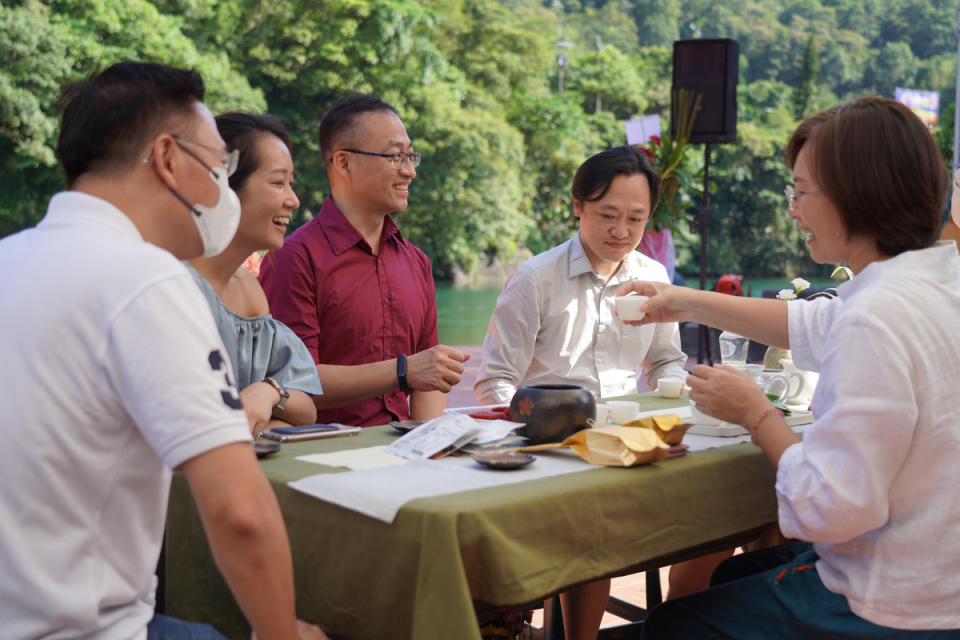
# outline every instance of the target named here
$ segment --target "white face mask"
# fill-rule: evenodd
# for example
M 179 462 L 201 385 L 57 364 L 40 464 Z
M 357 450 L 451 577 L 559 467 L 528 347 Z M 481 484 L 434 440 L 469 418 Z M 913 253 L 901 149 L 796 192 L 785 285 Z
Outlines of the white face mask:
M 203 257 L 211 257 L 219 254 L 227 247 L 233 238 L 239 224 L 241 213 L 241 206 L 239 198 L 229 185 L 225 169 L 216 168 L 210 170 L 215 176 L 214 180 L 219 187 L 219 197 L 217 202 L 212 208 L 199 204 L 191 207 L 194 217 L 194 221 L 202 240 L 204 250 Z
M 177 191 L 166 185 L 173 195 L 190 210 L 203 244 L 203 257 L 210 257 L 220 254 L 230 243 L 238 227 L 241 214 L 241 205 L 238 197 L 229 185 L 225 169 L 207 167 L 213 181 L 217 184 L 219 192 L 218 202 L 212 207 L 201 205 L 192 205 Z

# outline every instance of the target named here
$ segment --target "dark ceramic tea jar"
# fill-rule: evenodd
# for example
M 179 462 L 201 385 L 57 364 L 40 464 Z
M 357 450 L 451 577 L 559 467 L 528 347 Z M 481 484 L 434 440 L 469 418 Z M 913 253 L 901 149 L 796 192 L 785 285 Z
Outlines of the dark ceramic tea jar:
M 595 419 L 596 405 L 593 395 L 586 389 L 578 385 L 555 384 L 553 385 L 532 385 L 522 387 L 515 392 L 510 404 L 509 417 L 510 421 L 526 423 L 516 431 L 521 435 L 527 437 L 530 444 L 537 444 L 551 442 L 559 442 L 576 432 L 589 427 L 588 420 Z

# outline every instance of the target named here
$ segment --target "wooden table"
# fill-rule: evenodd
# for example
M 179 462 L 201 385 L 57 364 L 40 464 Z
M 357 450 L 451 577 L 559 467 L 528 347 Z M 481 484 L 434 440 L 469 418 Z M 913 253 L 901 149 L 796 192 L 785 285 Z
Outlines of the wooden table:
M 587 471 L 515 484 L 415 500 L 404 505 L 391 525 L 289 489 L 288 481 L 319 473 L 343 471 L 293 459 L 300 455 L 388 444 L 400 434 L 389 427 L 373 427 L 354 437 L 285 444 L 281 452 L 261 463 L 283 510 L 293 552 L 299 617 L 318 623 L 331 635 L 362 639 L 480 639 L 475 612 L 490 606 L 522 605 L 538 601 L 575 585 L 603 577 L 624 575 L 745 542 L 763 525 L 776 520 L 774 473 L 756 446 L 745 444 L 707 450 L 641 467 L 627 468 L 590 467 Z M 209 622 L 230 637 L 247 638 L 249 629 L 213 563 L 184 477 L 174 478 L 167 527 L 164 592 L 167 613 L 176 617 Z M 641 394 L 641 410 L 668 409 L 678 402 Z

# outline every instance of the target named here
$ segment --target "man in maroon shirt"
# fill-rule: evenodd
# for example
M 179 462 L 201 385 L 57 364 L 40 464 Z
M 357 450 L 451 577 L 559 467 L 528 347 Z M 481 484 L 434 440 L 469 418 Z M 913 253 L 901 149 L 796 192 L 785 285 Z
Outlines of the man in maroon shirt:
M 447 392 L 459 381 L 468 355 L 438 343 L 435 292 L 430 261 L 424 253 L 403 237 L 389 214 L 407 209 L 409 189 L 420 160 L 395 109 L 374 96 L 353 94 L 335 103 L 320 122 L 319 141 L 332 191 L 317 216 L 288 237 L 283 247 L 264 257 L 260 277 L 273 315 L 299 335 L 314 357 L 325 393 L 316 397 L 319 421 L 367 426 L 408 419 L 427 419 L 438 416 L 447 405 Z

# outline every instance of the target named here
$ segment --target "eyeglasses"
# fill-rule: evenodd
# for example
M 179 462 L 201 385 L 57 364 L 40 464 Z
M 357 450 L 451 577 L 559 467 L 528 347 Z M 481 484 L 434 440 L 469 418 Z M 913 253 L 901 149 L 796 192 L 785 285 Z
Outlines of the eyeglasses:
M 201 159 L 180 143 L 185 142 L 190 143 L 217 153 L 222 157 L 221 162 L 229 177 L 233 175 L 237 168 L 239 159 L 239 150 L 235 149 L 228 151 L 187 138 L 174 134 L 170 135 L 177 143 L 180 148 L 206 166 L 208 166 Z
M 808 195 L 821 192 L 817 190 L 807 190 L 802 192 L 798 192 L 794 184 L 789 184 L 784 188 L 784 193 L 787 200 L 788 208 L 788 212 L 795 212 L 797 209 L 801 200 Z
M 796 205 L 797 197 L 796 189 L 792 184 L 788 184 L 784 189 L 784 193 L 787 200 L 788 207 L 788 211 L 794 211 Z
M 407 160 L 411 161 L 414 168 L 418 167 L 421 161 L 422 153 L 418 152 L 407 153 L 399 152 L 391 154 L 370 152 L 351 149 L 342 149 L 341 151 L 386 158 L 391 159 L 391 164 L 393 169 L 399 169 L 403 167 Z

